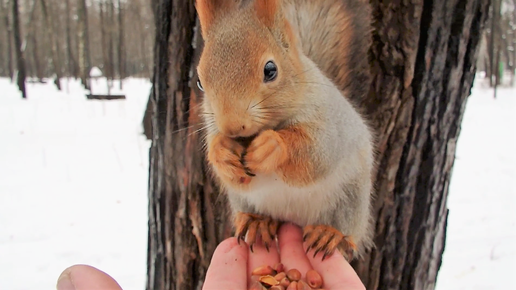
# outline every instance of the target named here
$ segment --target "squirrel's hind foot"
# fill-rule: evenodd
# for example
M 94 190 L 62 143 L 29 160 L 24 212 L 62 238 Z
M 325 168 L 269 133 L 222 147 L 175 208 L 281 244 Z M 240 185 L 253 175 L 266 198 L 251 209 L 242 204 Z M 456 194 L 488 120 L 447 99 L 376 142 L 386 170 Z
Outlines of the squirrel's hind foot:
M 312 248 L 314 251 L 314 257 L 320 252 L 324 253 L 322 259 L 323 260 L 327 257 L 333 254 L 336 249 L 338 249 L 348 261 L 352 261 L 357 252 L 357 247 L 351 236 L 346 236 L 336 229 L 330 226 L 324 225 L 310 225 L 304 227 L 303 239 L 307 246 L 307 254 Z
M 238 212 L 235 219 L 236 232 L 235 234 L 240 244 L 240 240 L 244 240 L 250 247 L 251 252 L 253 252 L 253 246 L 256 242 L 259 234 L 264 245 L 269 252 L 269 247 L 276 237 L 279 224 L 279 222 L 269 217 L 260 215 L 240 212 Z

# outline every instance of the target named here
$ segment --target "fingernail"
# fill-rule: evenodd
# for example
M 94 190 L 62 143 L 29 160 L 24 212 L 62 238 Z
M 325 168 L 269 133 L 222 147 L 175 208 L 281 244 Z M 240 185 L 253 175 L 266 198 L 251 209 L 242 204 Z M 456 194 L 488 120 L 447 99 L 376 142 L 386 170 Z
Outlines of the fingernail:
M 75 287 L 72 282 L 68 269 L 62 273 L 58 279 L 56 288 L 58 289 L 56 290 L 75 290 Z

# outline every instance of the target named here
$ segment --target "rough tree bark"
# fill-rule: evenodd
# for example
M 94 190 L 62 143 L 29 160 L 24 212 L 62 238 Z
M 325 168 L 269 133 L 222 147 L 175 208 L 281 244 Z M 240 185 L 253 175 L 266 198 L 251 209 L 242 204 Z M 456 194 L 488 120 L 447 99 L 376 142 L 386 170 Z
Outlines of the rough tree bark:
M 119 77 L 120 81 L 119 84 L 119 88 L 122 89 L 123 87 L 123 79 L 124 79 L 126 75 L 125 68 L 125 55 L 124 32 L 124 24 L 123 19 L 124 21 L 122 4 L 120 0 L 118 0 L 117 5 L 118 3 L 118 25 L 119 29 L 118 34 L 118 63 Z
M 111 76 L 110 66 L 109 64 L 110 60 L 109 58 L 108 43 L 109 41 L 106 30 L 107 30 L 106 20 L 106 2 L 103 1 L 98 3 L 99 9 L 98 7 L 99 13 L 100 24 L 101 34 L 101 47 L 103 59 L 103 65 L 102 69 L 103 73 L 107 80 L 109 80 Z
M 371 52 L 374 79 L 372 93 L 363 105 L 379 133 L 378 173 L 376 177 L 377 196 L 374 206 L 376 217 L 376 247 L 365 260 L 354 265 L 369 289 L 433 289 L 444 249 L 447 215 L 446 200 L 457 140 L 467 97 L 470 93 L 476 70 L 476 58 L 484 24 L 488 14 L 489 0 L 448 0 L 438 1 L 420 0 L 386 4 L 372 0 L 375 18 L 374 44 Z
M 4 5 L 3 0 L 0 0 L 0 76 L 8 76 L 9 70 L 8 65 L 9 65 L 8 61 L 9 53 L 7 42 L 9 42 L 8 33 L 8 27 L 5 22 L 5 16 L 9 13 L 8 9 L 5 9 Z
M 368 98 L 358 103 L 366 113 L 377 133 L 378 149 L 376 182 L 377 196 L 374 202 L 374 214 L 377 219 L 375 240 L 376 248 L 354 265 L 368 289 L 433 289 L 444 249 L 447 215 L 446 200 L 457 140 L 466 101 L 474 79 L 477 51 L 490 0 L 417 0 L 389 1 L 371 0 L 374 18 L 374 41 L 370 54 L 373 82 Z M 151 99 L 152 111 L 152 146 L 150 152 L 148 276 L 147 289 L 199 289 L 214 249 L 219 241 L 231 235 L 223 196 L 219 194 L 206 172 L 205 160 L 201 148 L 201 136 L 195 132 L 200 126 L 198 113 L 201 96 L 195 86 L 196 78 L 195 69 L 202 45 L 201 37 L 194 32 L 198 28 L 193 1 L 157 0 L 156 23 L 155 67 Z
M 47 6 L 46 0 L 40 0 L 43 17 L 46 25 L 45 26 L 46 35 L 51 43 L 51 56 L 52 64 L 56 79 L 54 81 L 56 85 L 58 90 L 61 90 L 61 77 L 62 79 L 61 60 L 58 42 L 55 30 L 54 21 L 54 16 L 49 14 L 49 10 L 52 10 L 51 6 Z
M 4 21 L 6 29 L 7 49 L 7 63 L 9 75 L 10 79 L 11 77 L 11 83 L 14 79 L 14 66 L 13 59 L 14 61 L 13 43 L 12 45 L 13 39 L 13 35 L 12 26 L 9 20 L 9 2 L 2 1 L 2 8 L 4 12 Z
M 501 0 L 492 0 L 490 24 L 490 33 L 489 50 L 490 70 L 491 74 L 489 76 L 490 86 L 492 87 L 496 86 L 498 80 L 495 80 L 497 73 L 498 69 L 498 65 L 497 60 L 495 55 L 496 51 L 496 36 L 498 32 L 497 26 L 499 21 L 500 12 L 501 4 Z
M 66 44 L 68 72 L 70 77 L 72 76 L 76 78 L 79 77 L 79 74 L 77 66 L 77 62 L 75 59 L 73 52 L 73 48 L 71 38 L 71 22 L 72 12 L 70 4 L 70 0 L 66 0 L 65 2 L 67 15 L 66 16 Z
M 27 51 L 29 47 L 29 42 L 33 48 L 29 50 L 33 51 L 32 52 L 33 66 L 29 62 L 28 74 L 31 76 L 36 76 L 40 81 L 44 76 L 44 71 L 40 61 L 39 54 L 38 43 L 35 31 L 36 30 L 37 16 L 37 6 L 38 0 L 34 0 L 32 4 L 26 24 L 27 29 L 25 38 L 24 42 L 23 51 L 24 55 L 27 55 Z
M 511 84 L 514 85 L 516 84 L 516 70 L 515 72 L 516 64 L 516 35 L 514 35 L 514 31 L 513 30 L 512 45 L 512 60 L 513 68 L 511 80 Z M 513 0 L 513 6 L 514 8 L 512 18 L 512 23 L 515 24 L 516 24 L 516 0 Z
M 21 39 L 22 38 L 21 33 L 19 11 L 18 0 L 12 0 L 12 15 L 13 29 L 14 43 L 15 49 L 14 47 L 17 63 L 16 77 L 15 77 L 19 89 L 22 94 L 22 98 L 26 99 L 27 98 L 25 86 L 26 72 L 24 55 L 22 50 Z
M 106 9 L 107 15 L 107 26 L 109 33 L 107 34 L 108 40 L 108 52 L 109 60 L 105 65 L 109 66 L 110 76 L 111 82 L 111 86 L 116 74 L 115 73 L 115 52 L 114 41 L 116 38 L 115 36 L 116 32 L 115 28 L 114 1 L 112 0 L 108 0 Z
M 89 89 L 89 71 L 91 67 L 91 63 L 89 49 L 89 43 L 88 24 L 87 11 L 86 0 L 78 0 L 77 5 L 77 22 L 78 44 L 78 60 L 79 72 L 81 80 L 86 89 Z

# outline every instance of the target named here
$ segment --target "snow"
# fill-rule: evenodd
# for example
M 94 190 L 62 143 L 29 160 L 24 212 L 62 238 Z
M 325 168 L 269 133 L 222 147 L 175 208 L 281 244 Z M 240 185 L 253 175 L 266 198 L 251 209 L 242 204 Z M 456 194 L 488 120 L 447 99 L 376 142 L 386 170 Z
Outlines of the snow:
M 0 187 L 0 289 L 55 289 L 55 282 L 61 271 L 72 264 L 83 263 L 94 265 L 115 276 L 124 289 L 144 289 L 146 269 L 148 148 L 150 144 L 141 134 L 141 122 L 150 88 L 149 81 L 131 79 L 123 83 L 128 100 L 114 101 L 86 101 L 85 94 L 78 82 L 72 81 L 69 85 L 70 94 L 57 91 L 51 81 L 47 84 L 28 84 L 28 100 L 21 100 L 19 92 L 7 79 L 0 79 Z M 62 87 L 68 87 L 65 80 Z
M 142 135 L 141 122 L 150 88 L 150 82 L 138 79 L 129 79 L 123 83 L 127 100 L 105 101 L 87 101 L 78 81 L 63 81 L 64 92 L 58 92 L 53 84 L 28 84 L 28 100 L 22 100 L 14 85 L 0 77 L 0 221 L 0 289 L 54 289 L 56 280 L 62 270 L 73 264 L 83 263 L 94 265 L 115 277 L 124 289 L 144 289 L 146 272 L 148 151 L 150 144 Z M 467 105 L 458 146 L 448 201 L 450 210 L 446 247 L 437 285 L 437 290 L 516 289 L 516 283 L 512 276 L 516 271 L 516 189 L 514 181 L 516 176 L 516 88 L 500 88 L 495 101 L 492 90 L 477 82 Z M 95 94 L 106 90 L 105 79 L 93 82 Z M 112 94 L 122 93 L 113 88 Z
M 442 266 L 438 276 L 437 290 L 512 289 L 516 289 L 516 281 L 513 277 L 516 273 L 516 124 L 516 88 L 502 87 L 498 89 L 496 101 L 493 97 L 493 91 L 484 87 L 483 82 L 477 81 L 468 101 L 459 138 L 448 200 L 449 216 L 445 249 Z
M 92 67 L 90 71 L 90 77 L 94 78 L 98 78 L 102 76 L 103 74 L 101 70 L 97 67 Z

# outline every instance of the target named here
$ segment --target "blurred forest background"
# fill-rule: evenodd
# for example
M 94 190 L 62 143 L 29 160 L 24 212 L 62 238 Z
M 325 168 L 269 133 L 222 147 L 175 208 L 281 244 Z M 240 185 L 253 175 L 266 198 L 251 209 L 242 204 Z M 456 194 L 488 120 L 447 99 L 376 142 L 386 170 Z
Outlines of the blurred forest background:
M 492 88 L 502 84 L 505 72 L 509 74 L 506 78 L 510 79 L 510 84 L 515 85 L 516 41 L 516 0 L 491 0 L 490 15 L 484 34 L 484 38 L 482 42 L 479 55 L 477 72 L 485 72 L 485 76 L 488 80 Z
M 25 106 L 10 103 L 9 96 L 16 96 L 3 88 L 14 88 L 14 85 L 1 87 L 0 100 L 7 100 L 0 107 L 3 129 L 10 142 L 5 142 L 4 156 L 26 159 L 2 159 L 11 161 L 3 172 L 16 173 L 11 167 L 18 164 L 24 178 L 10 180 L 4 176 L 3 198 L 19 197 L 19 204 L 25 206 L 27 196 L 33 196 L 34 205 L 44 197 L 45 201 L 52 200 L 40 194 L 41 188 L 20 186 L 27 184 L 25 175 L 38 176 L 45 170 L 49 175 L 73 177 L 73 186 L 69 180 L 56 182 L 50 179 L 35 184 L 58 197 L 87 198 L 86 192 L 98 193 L 91 198 L 96 203 L 101 193 L 111 193 L 108 201 L 131 213 L 120 217 L 133 216 L 136 222 L 143 221 L 138 228 L 143 239 L 120 245 L 115 238 L 111 238 L 112 247 L 101 246 L 89 248 L 94 254 L 91 261 L 97 263 L 104 256 L 108 257 L 106 264 L 113 262 L 112 273 L 119 271 L 129 281 L 134 278 L 143 280 L 145 267 L 138 268 L 146 261 L 147 229 L 146 194 L 140 200 L 141 192 L 146 193 L 148 182 L 148 149 L 151 143 L 141 140 L 140 121 L 142 117 L 131 110 L 143 113 L 151 82 L 109 82 L 133 77 L 151 80 L 154 70 L 156 0 L 0 0 L 0 78 L 8 78 L 20 89 L 22 97 L 37 100 L 33 102 L 18 101 Z M 461 289 L 466 280 L 472 285 L 478 281 L 496 280 L 499 285 L 508 285 L 512 279 L 504 271 L 511 268 L 499 266 L 509 264 L 514 249 L 506 250 L 498 245 L 512 244 L 510 237 L 502 240 L 512 228 L 504 214 L 510 210 L 500 210 L 499 204 L 510 206 L 503 195 L 512 193 L 503 178 L 512 159 L 504 148 L 513 148 L 508 130 L 513 112 L 512 100 L 505 97 L 505 103 L 487 103 L 483 93 L 478 93 L 477 102 L 472 105 L 469 128 L 464 135 L 468 145 L 463 147 L 462 164 L 464 169 L 461 184 L 469 185 L 456 189 L 454 214 L 455 237 L 450 233 L 446 248 L 451 258 L 446 258 L 443 284 L 450 285 L 458 281 L 460 286 L 441 289 Z M 76 245 L 98 245 L 92 242 L 74 243 L 74 239 L 85 227 L 67 225 L 64 229 L 73 233 L 71 240 L 60 237 L 39 241 L 39 232 L 55 233 L 46 229 L 56 224 L 43 219 L 36 224 L 29 214 L 29 218 L 25 224 L 10 223 L 12 230 L 3 231 L 5 240 L 10 239 L 0 251 L 11 254 L 1 273 L 13 281 L 18 280 L 18 270 L 10 264 L 27 260 L 20 259 L 19 252 L 38 262 L 28 266 L 56 272 L 51 276 L 42 270 L 40 277 L 53 278 L 63 266 L 88 254 L 69 255 L 76 252 Z M 477 68 L 478 76 L 487 87 L 516 86 L 516 0 L 492 0 L 479 52 Z M 128 96 L 123 104 L 115 102 L 90 103 L 82 102 L 85 92 L 78 82 L 60 81 L 67 79 L 81 80 L 83 86 L 90 90 L 90 78 L 100 77 L 99 73 L 108 80 L 108 85 L 124 86 Z M 28 247 L 36 252 L 27 252 L 25 228 L 41 228 L 33 233 L 36 245 L 44 245 L 45 252 L 36 246 Z M 152 139 L 150 103 L 148 101 L 143 122 L 146 138 Z M 473 224 L 471 233 L 478 233 L 477 220 L 486 221 L 481 229 L 493 231 L 483 239 L 467 234 L 467 226 Z M 89 178 L 98 172 L 99 167 L 106 169 L 105 174 L 112 183 L 92 182 Z M 30 160 L 35 165 L 40 159 L 47 163 L 47 152 L 52 165 L 32 166 L 29 172 L 21 160 Z M 131 225 L 124 232 L 130 240 L 135 236 L 133 224 L 121 219 L 120 224 Z M 500 152 L 500 157 L 482 154 L 486 161 L 478 166 L 478 152 Z M 106 225 L 105 233 L 113 233 L 112 228 L 99 216 L 97 225 Z M 55 94 L 54 88 L 67 92 L 69 82 L 75 94 Z M 37 135 L 45 130 L 60 133 L 39 139 Z M 48 85 L 32 84 L 31 96 L 26 94 L 25 84 L 42 82 Z M 485 184 L 471 183 L 471 176 L 485 178 Z M 60 262 L 49 266 L 47 257 L 57 257 Z M 48 104 L 37 102 L 39 98 L 60 101 Z M 125 258 L 138 258 L 141 263 L 127 263 Z M 89 152 L 85 162 L 77 152 Z M 107 207 L 106 215 L 111 219 L 113 207 Z M 60 191 L 55 190 L 55 184 L 67 185 Z M 512 89 L 506 91 L 504 96 L 514 97 Z M 78 212 L 78 224 L 82 223 L 81 216 L 85 212 Z M 126 191 L 118 190 L 121 184 L 128 186 Z M 463 190 L 470 199 L 465 199 L 459 193 Z M 4 214 L 5 220 L 15 220 L 10 215 Z M 38 204 L 34 208 L 47 210 Z M 499 178 L 505 182 L 492 183 Z M 38 278 L 28 282 L 40 283 Z M 20 216 L 26 212 L 15 210 Z M 509 289 L 486 287 L 482 289 Z M 132 255 L 124 254 L 128 248 Z M 476 188 L 480 193 L 472 195 Z M 1 79 L 5 85 L 10 81 Z M 134 275 L 139 270 L 142 276 Z M 458 204 L 465 205 L 460 210 Z
M 87 88 L 91 69 L 97 66 L 108 79 L 123 79 L 129 76 L 148 78 L 152 76 L 155 26 L 152 0 L 0 0 L 0 77 L 9 77 L 25 92 L 23 79 L 28 78 L 28 82 L 42 81 L 46 78 L 52 78 L 60 90 L 59 78 L 70 77 L 81 79 Z M 492 87 L 502 84 L 501 80 L 508 78 L 513 85 L 516 59 L 516 0 L 492 0 L 490 11 L 490 18 L 485 31 L 480 53 L 478 68 L 483 73 Z
M 22 78 L 32 82 L 52 78 L 60 90 L 59 78 L 70 77 L 81 79 L 87 87 L 90 70 L 97 66 L 108 79 L 123 79 L 130 76 L 147 78 L 151 77 L 153 66 L 154 33 L 155 29 L 152 2 L 148 0 L 0 0 L 0 77 L 9 77 L 23 87 Z

